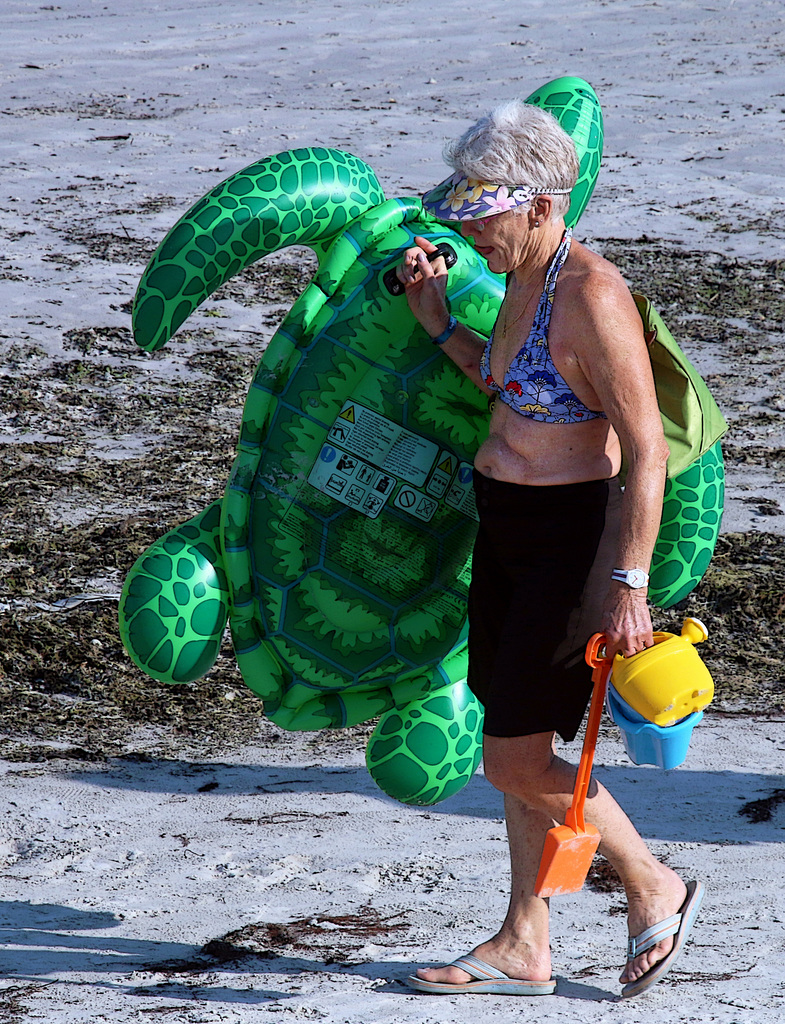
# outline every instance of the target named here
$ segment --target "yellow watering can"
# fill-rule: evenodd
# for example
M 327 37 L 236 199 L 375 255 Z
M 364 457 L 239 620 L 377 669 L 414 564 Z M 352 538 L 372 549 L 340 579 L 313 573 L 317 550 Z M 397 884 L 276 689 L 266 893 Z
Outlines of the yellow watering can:
M 666 728 L 707 706 L 713 698 L 714 688 L 712 677 L 693 646 L 707 639 L 708 631 L 699 619 L 685 618 L 680 636 L 665 632 L 654 632 L 654 646 L 627 658 L 617 654 L 613 662 L 611 684 L 620 697 L 636 712 L 649 722 Z

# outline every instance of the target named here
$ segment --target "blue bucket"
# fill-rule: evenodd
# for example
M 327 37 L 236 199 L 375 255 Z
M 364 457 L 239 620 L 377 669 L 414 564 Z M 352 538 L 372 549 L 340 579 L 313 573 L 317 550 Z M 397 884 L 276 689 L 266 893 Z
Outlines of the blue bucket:
M 694 712 L 669 727 L 659 726 L 645 719 L 624 701 L 613 686 L 609 684 L 606 702 L 610 717 L 620 729 L 627 754 L 635 765 L 649 764 L 669 769 L 679 766 L 686 758 L 693 729 L 703 717 L 703 711 Z

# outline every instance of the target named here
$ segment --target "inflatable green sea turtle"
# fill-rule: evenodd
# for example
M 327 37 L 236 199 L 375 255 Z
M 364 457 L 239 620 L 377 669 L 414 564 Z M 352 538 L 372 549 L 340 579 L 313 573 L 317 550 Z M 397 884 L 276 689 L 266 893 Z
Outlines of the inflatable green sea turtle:
M 392 269 L 418 234 L 441 246 L 451 268 L 447 295 L 456 317 L 487 338 L 505 288 L 461 234 L 424 213 L 419 199 L 386 199 L 373 171 L 357 157 L 333 149 L 303 148 L 262 159 L 225 180 L 194 205 L 167 235 L 144 272 L 134 303 L 133 325 L 136 342 L 150 352 L 163 346 L 196 307 L 234 274 L 265 255 L 293 244 L 309 244 L 318 255 L 319 269 L 268 345 L 249 388 L 233 470 L 223 499 L 161 538 L 138 560 L 127 577 L 120 604 L 121 636 L 134 662 L 154 678 L 180 683 L 198 679 L 214 664 L 227 620 L 243 681 L 264 700 L 267 716 L 286 729 L 345 727 L 380 716 L 366 753 L 370 772 L 383 791 L 407 803 L 432 804 L 461 789 L 473 774 L 481 755 L 481 708 L 466 687 L 466 603 L 476 519 L 470 482 L 473 458 L 487 431 L 487 400 L 431 343 L 408 309 Z M 552 111 L 575 141 L 582 166 L 567 220 L 574 225 L 589 199 L 599 170 L 603 136 L 600 104 L 588 83 L 572 78 L 550 82 L 528 99 Z M 674 586 L 684 585 L 685 558 L 679 558 Z

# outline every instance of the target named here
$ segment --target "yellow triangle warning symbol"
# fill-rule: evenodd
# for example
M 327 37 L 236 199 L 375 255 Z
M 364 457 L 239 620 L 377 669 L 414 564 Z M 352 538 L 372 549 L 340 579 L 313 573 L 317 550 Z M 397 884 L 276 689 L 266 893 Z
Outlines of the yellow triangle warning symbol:
M 437 468 L 443 471 L 448 474 L 452 474 L 454 467 L 454 461 L 451 456 L 447 456 L 438 466 Z
M 355 423 L 355 413 L 354 406 L 349 406 L 339 414 L 339 418 L 341 418 L 353 424 Z

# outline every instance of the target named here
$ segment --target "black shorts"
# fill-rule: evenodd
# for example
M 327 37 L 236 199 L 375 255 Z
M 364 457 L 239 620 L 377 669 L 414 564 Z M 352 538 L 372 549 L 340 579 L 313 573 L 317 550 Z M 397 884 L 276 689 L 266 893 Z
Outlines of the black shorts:
M 616 479 L 546 487 L 526 486 L 490 479 L 475 471 L 474 483 L 480 526 L 473 554 L 469 606 L 469 687 L 485 707 L 484 733 L 506 738 L 556 730 L 565 741 L 575 738 L 591 695 L 591 671 L 583 659 L 587 639 L 599 630 L 602 605 L 608 589 L 618 538 L 621 492 Z

